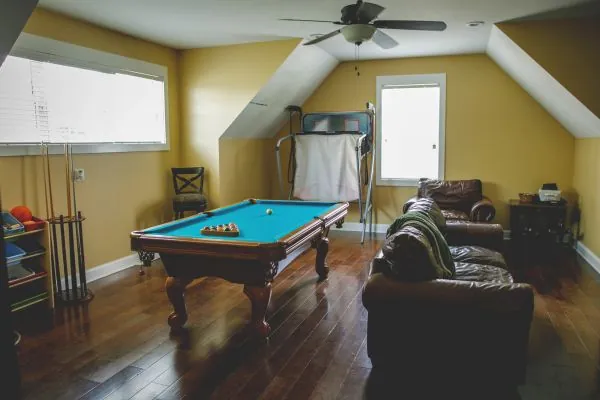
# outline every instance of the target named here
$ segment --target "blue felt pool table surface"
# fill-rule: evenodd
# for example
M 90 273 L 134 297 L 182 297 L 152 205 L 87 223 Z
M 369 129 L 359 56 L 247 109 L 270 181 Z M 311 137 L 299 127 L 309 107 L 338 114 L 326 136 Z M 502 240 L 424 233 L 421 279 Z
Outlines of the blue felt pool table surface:
M 194 238 L 206 240 L 221 240 L 245 242 L 270 243 L 275 242 L 299 228 L 315 220 L 315 217 L 321 216 L 335 209 L 339 203 L 331 202 L 318 202 L 271 200 L 255 200 L 255 204 L 248 200 L 218 209 L 205 214 L 199 214 L 192 217 L 176 221 L 142 231 L 143 234 L 179 238 Z M 238 224 L 240 234 L 236 237 L 230 237 L 206 235 L 200 232 L 203 227 L 231 223 Z M 267 214 L 267 209 L 272 209 L 272 214 Z

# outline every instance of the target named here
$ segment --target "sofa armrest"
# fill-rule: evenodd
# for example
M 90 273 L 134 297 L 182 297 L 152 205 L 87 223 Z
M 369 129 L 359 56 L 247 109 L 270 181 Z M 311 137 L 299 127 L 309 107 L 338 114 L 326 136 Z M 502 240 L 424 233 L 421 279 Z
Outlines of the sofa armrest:
M 491 200 L 483 195 L 483 199 L 479 201 L 474 204 L 471 209 L 470 216 L 471 221 L 476 222 L 488 222 L 492 221 L 495 216 L 496 211 L 494 206 Z
M 392 308 L 396 307 L 403 308 L 410 304 L 413 306 L 417 304 L 430 307 L 447 312 L 470 309 L 480 312 L 499 313 L 531 313 L 533 309 L 533 290 L 529 284 L 519 283 L 502 284 L 498 283 L 439 279 L 421 282 L 403 282 L 386 277 L 383 273 L 374 273 L 370 277 L 363 291 L 362 298 L 364 306 L 368 310 L 379 307 Z
M 527 362 L 527 352 L 534 300 L 533 290 L 530 285 L 518 283 L 505 284 L 451 280 L 437 280 L 414 283 L 397 281 L 375 272 L 369 279 L 363 291 L 362 301 L 368 312 L 367 350 L 374 369 L 392 371 L 394 377 L 403 376 L 409 381 L 418 381 L 424 377 L 427 383 L 432 375 L 442 380 L 437 383 L 447 385 L 480 385 L 482 389 L 489 388 L 513 387 L 524 382 Z M 461 368 L 456 368 L 457 360 L 461 360 Z M 469 377 L 468 383 L 463 379 Z
M 403 208 L 403 214 L 405 214 L 412 205 L 418 200 L 418 196 L 413 196 L 404 203 Z
M 370 264 L 370 269 L 369 276 L 378 273 L 386 273 L 390 271 L 390 263 L 384 258 L 382 249 L 379 249 L 376 254 L 372 260 Z
M 443 232 L 447 242 L 451 246 L 471 245 L 480 246 L 502 252 L 504 247 L 504 234 L 502 226 L 499 224 L 477 223 L 453 223 L 449 222 Z

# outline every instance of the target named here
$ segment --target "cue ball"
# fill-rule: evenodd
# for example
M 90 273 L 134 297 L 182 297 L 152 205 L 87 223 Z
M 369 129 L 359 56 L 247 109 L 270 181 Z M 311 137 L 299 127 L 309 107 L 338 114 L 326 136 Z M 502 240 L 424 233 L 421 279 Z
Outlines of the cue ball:
M 271 209 L 267 209 L 266 212 L 267 215 L 271 215 L 273 212 L 273 210 Z

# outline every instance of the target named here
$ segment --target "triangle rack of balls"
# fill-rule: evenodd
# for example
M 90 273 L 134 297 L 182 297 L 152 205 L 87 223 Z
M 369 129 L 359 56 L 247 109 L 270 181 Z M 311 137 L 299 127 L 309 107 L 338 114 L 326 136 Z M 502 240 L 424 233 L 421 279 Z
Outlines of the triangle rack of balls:
M 234 237 L 239 236 L 240 232 L 238 226 L 234 223 L 230 223 L 226 224 L 216 225 L 210 226 L 206 226 L 201 229 L 201 233 L 204 235 L 213 236 L 221 236 Z

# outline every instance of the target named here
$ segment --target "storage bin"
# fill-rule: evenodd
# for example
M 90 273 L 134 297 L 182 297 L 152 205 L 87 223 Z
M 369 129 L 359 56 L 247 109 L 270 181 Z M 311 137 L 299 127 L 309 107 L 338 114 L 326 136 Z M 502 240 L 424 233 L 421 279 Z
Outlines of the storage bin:
M 22 223 L 16 219 L 13 215 L 6 211 L 2 211 L 2 216 L 3 228 L 5 236 L 23 232 L 26 231 Z
M 5 252 L 7 264 L 9 266 L 19 263 L 22 257 L 26 255 L 25 251 L 13 243 L 9 242 L 5 242 Z
M 25 231 L 30 231 L 42 229 L 45 223 L 46 222 L 42 219 L 35 217 L 32 218 L 33 223 L 30 223 L 24 224 L 24 227 Z

